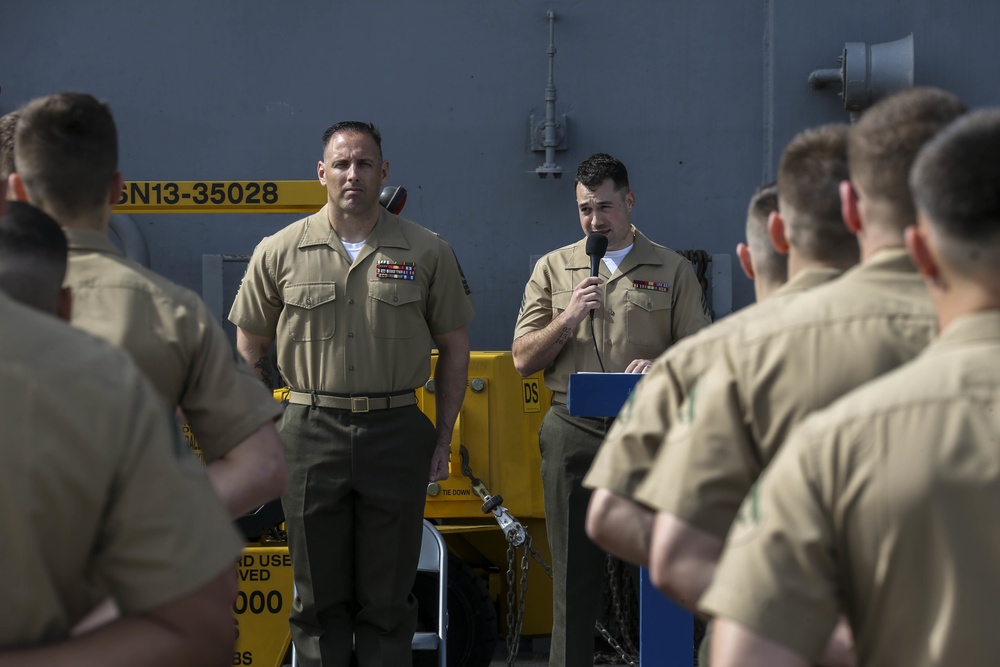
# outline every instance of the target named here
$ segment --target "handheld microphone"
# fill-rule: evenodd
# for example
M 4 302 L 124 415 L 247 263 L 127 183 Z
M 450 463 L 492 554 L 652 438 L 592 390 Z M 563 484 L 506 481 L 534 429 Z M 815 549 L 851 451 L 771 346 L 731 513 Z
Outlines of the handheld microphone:
M 587 236 L 586 249 L 586 253 L 590 258 L 590 274 L 592 278 L 598 276 L 600 263 L 606 252 L 608 244 L 608 240 L 606 236 L 599 234 L 593 233 Z M 595 315 L 592 309 L 589 314 L 592 323 Z
M 600 263 L 606 252 L 608 244 L 608 238 L 600 234 L 590 234 L 587 239 L 586 246 L 586 253 L 590 258 L 590 274 L 592 278 L 598 276 Z

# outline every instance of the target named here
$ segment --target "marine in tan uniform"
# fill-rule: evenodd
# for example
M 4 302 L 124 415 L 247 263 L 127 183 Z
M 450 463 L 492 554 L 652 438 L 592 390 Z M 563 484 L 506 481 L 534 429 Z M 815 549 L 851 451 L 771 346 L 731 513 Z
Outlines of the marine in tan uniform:
M 358 665 L 408 665 L 411 660 L 411 640 L 417 619 L 412 594 L 422 532 L 421 522 L 428 480 L 446 479 L 453 427 L 465 393 L 469 359 L 468 324 L 474 315 L 471 298 L 452 248 L 441 237 L 380 207 L 378 197 L 390 165 L 382 157 L 380 132 L 371 124 L 349 121 L 332 125 L 323 135 L 323 158 L 317 166 L 319 180 L 327 187 L 327 203 L 321 210 L 264 239 L 255 250 L 229 318 L 237 325 L 239 351 L 265 375 L 269 343 L 277 340 L 278 370 L 293 388 L 281 426 L 292 480 L 283 500 L 297 594 L 290 621 L 300 666 L 348 665 L 354 638 Z M 428 380 L 432 345 L 440 351 L 435 370 L 436 427 L 416 406 L 414 391 Z
M 539 434 L 547 532 L 553 559 L 553 629 L 549 665 L 593 666 L 594 626 L 605 574 L 606 555 L 587 538 L 583 529 L 590 492 L 580 484 L 612 419 L 569 416 L 565 403 L 570 373 L 588 371 L 607 372 L 643 372 L 665 348 L 709 324 L 700 287 L 689 262 L 673 251 L 651 242 L 631 224 L 631 213 L 635 200 L 624 165 L 607 154 L 596 154 L 578 168 L 575 187 L 584 239 L 546 255 L 538 261 L 526 286 L 512 346 L 514 365 L 523 376 L 544 369 L 544 383 L 553 393 L 553 406 L 545 417 Z M 608 251 L 598 277 L 590 277 L 590 261 L 585 251 L 587 235 L 602 234 L 608 238 Z M 589 324 L 589 312 L 593 314 L 595 343 Z
M 848 391 L 914 358 L 936 333 L 936 322 L 927 292 L 903 246 L 903 230 L 916 219 L 906 178 L 916 152 L 932 135 L 965 110 L 951 94 L 933 89 L 911 89 L 887 98 L 867 111 L 849 133 L 847 154 L 852 180 L 840 186 L 846 224 L 858 234 L 862 263 L 828 285 L 815 289 L 767 321 L 754 322 L 728 343 L 721 357 L 691 390 L 680 412 L 687 417 L 674 424 L 654 468 L 637 492 L 637 497 L 659 511 L 654 527 L 650 571 L 654 584 L 689 608 L 693 607 L 711 580 L 724 538 L 745 494 L 784 441 L 792 427 L 813 410 L 824 407 Z M 787 211 L 781 196 L 781 177 L 779 173 L 779 207 Z
M 907 231 L 907 248 L 925 279 L 940 320 L 942 335 L 911 363 L 845 396 L 831 407 L 810 417 L 793 435 L 741 509 L 715 580 L 701 604 L 718 617 L 712 664 L 777 667 L 807 664 L 818 656 L 839 611 L 846 610 L 855 633 L 860 664 L 893 667 L 991 666 L 1000 654 L 995 609 L 1000 589 L 1000 447 L 1000 216 L 1000 110 L 984 110 L 958 120 L 921 151 L 911 177 L 920 223 Z
M 756 318 L 766 319 L 773 310 L 782 308 L 796 295 L 834 278 L 857 261 L 857 244 L 840 222 L 837 188 L 841 179 L 846 177 L 846 126 L 831 126 L 808 142 L 800 142 L 801 159 L 828 160 L 832 183 L 814 177 L 795 181 L 795 186 L 808 195 L 801 198 L 811 206 L 804 212 L 795 211 L 788 221 L 778 213 L 777 185 L 758 191 L 751 200 L 747 215 L 746 232 L 749 245 L 740 244 L 736 251 L 745 272 L 754 282 L 758 303 L 720 321 L 668 349 L 654 364 L 633 393 L 612 427 L 583 483 L 594 490 L 588 513 L 587 533 L 603 548 L 631 562 L 647 567 L 654 510 L 634 500 L 634 491 L 646 476 L 688 390 L 717 357 L 724 341 Z M 784 229 L 792 225 L 810 230 L 815 242 L 801 249 L 790 247 Z M 793 271 L 786 285 L 790 254 Z
M 0 293 L 0 380 L 7 389 L 0 404 L 3 444 L 0 448 L 0 530 L 11 538 L 4 547 L 3 567 L 9 574 L 0 593 L 0 665 L 94 664 L 124 666 L 175 664 L 215 666 L 230 663 L 233 643 L 231 605 L 236 590 L 234 561 L 242 544 L 197 460 L 185 445 L 167 407 L 127 354 Z M 70 630 L 92 609 L 92 580 L 103 581 L 121 611 L 122 618 L 70 641 Z
M 122 189 L 122 175 L 117 169 L 117 131 L 109 109 L 88 94 L 64 93 L 35 100 L 20 110 L 14 145 L 17 171 L 12 177 L 14 194 L 46 211 L 63 226 L 69 241 L 70 257 L 66 282 L 74 292 L 73 325 L 128 350 L 165 399 L 183 410 L 204 454 L 212 483 L 233 516 L 238 516 L 279 496 L 287 481 L 281 445 L 273 422 L 281 409 L 238 358 L 220 326 L 198 295 L 125 258 L 107 237 L 111 209 Z

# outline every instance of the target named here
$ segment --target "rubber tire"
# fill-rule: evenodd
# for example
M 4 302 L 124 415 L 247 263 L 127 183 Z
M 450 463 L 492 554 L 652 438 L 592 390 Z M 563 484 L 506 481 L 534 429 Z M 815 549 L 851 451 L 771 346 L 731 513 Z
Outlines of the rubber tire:
M 485 580 L 470 565 L 449 553 L 448 572 L 448 596 L 447 667 L 487 667 L 493 658 L 498 638 L 498 630 L 496 610 Z M 437 576 L 429 573 L 418 573 L 413 591 L 418 603 L 418 629 L 422 631 L 435 631 L 437 627 L 436 609 L 437 589 Z M 437 667 L 437 654 L 433 651 L 414 651 L 414 667 Z

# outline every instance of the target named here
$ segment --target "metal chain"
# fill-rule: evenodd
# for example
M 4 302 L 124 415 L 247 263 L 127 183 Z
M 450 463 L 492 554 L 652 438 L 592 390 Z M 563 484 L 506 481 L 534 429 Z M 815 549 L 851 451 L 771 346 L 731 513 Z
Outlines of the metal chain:
M 531 547 L 531 538 L 529 534 L 525 541 L 521 561 L 520 594 L 520 600 L 515 604 L 514 585 L 514 563 L 516 552 L 513 540 L 509 541 L 507 553 L 508 567 L 507 575 L 508 587 L 507 599 L 508 603 L 508 635 L 507 640 L 508 656 L 507 661 L 508 667 L 513 667 L 520 647 L 520 641 L 527 597 L 528 579 L 528 568 L 530 563 L 528 559 L 529 552 L 534 551 Z M 517 611 L 515 616 L 515 606 Z
M 634 656 L 638 653 L 630 637 L 629 627 L 626 623 L 622 607 L 622 593 L 619 589 L 618 584 L 619 573 L 621 569 L 616 558 L 608 554 L 606 562 L 607 575 L 611 591 L 612 603 L 616 621 L 624 643 L 627 648 L 627 652 L 619 646 L 612 645 L 620 654 L 627 664 L 633 664 Z
M 508 652 L 508 665 L 513 666 L 516 656 L 519 643 L 519 627 L 515 625 L 515 600 L 514 571 L 515 548 L 513 544 L 509 542 L 507 550 L 507 563 L 508 567 L 506 575 L 507 581 L 507 621 L 508 635 L 506 640 Z

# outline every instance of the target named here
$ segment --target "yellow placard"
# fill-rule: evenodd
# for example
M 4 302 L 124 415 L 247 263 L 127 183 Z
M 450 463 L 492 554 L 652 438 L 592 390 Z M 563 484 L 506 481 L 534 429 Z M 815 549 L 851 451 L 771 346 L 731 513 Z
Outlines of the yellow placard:
M 326 189 L 317 181 L 278 180 L 274 181 L 126 181 L 113 211 L 120 213 L 313 213 L 326 203 Z
M 290 634 L 288 619 L 293 599 L 293 586 L 290 557 L 287 547 L 246 547 L 238 563 L 239 589 L 233 604 L 236 640 L 232 665 L 280 667 L 290 644 Z
M 540 412 L 540 380 L 537 378 L 528 378 L 522 379 L 523 401 L 523 412 L 528 413 L 536 413 Z

